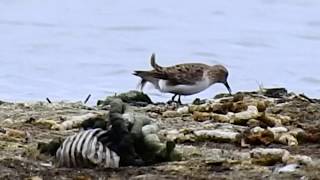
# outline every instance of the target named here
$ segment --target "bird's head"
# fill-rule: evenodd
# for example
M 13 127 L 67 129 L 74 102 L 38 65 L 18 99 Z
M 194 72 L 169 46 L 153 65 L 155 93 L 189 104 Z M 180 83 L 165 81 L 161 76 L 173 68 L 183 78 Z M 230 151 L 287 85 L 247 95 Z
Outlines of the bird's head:
M 209 76 L 212 84 L 215 83 L 220 83 L 224 84 L 230 94 L 232 93 L 232 92 L 227 80 L 229 75 L 228 71 L 224 66 L 220 65 L 214 65 L 213 67 L 212 65 L 208 73 Z

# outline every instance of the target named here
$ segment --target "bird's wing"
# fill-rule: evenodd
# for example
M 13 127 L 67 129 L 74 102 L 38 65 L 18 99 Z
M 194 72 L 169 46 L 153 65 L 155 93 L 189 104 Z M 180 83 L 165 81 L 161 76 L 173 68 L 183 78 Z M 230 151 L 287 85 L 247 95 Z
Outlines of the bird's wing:
M 174 66 L 164 68 L 160 70 L 154 70 L 152 71 L 153 77 L 161 79 L 167 80 L 169 84 L 173 85 L 182 84 L 186 84 L 190 85 L 191 84 L 195 84 L 197 80 L 198 81 L 203 79 L 203 75 L 205 71 L 206 65 L 202 64 L 197 64 L 193 63 L 195 64 L 182 64 Z

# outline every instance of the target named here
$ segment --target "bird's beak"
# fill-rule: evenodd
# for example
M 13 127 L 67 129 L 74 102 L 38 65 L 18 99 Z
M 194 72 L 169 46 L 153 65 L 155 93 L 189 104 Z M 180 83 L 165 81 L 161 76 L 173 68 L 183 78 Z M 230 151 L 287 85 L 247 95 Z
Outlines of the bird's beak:
M 227 81 L 223 84 L 226 86 L 226 87 L 230 95 L 232 94 L 231 88 L 230 87 Z

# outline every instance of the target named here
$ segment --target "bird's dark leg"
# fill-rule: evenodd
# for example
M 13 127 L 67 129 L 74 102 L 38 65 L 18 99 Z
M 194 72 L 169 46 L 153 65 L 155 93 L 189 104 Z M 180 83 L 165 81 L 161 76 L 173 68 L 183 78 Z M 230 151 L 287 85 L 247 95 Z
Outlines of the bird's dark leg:
M 175 102 L 175 98 L 177 95 L 178 94 L 174 94 L 172 98 L 170 99 L 172 100 L 170 100 L 166 103 L 170 104 L 174 102 Z
M 182 105 L 181 100 L 181 95 L 179 95 L 178 98 L 178 104 L 181 105 Z
M 171 100 L 173 103 L 175 101 L 175 97 L 178 95 L 176 94 L 175 93 Z

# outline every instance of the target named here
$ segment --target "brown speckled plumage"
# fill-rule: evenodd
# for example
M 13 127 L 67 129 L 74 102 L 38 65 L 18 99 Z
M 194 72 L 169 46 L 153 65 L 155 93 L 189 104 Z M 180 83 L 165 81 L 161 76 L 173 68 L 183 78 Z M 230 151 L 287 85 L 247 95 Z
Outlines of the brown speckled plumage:
M 212 84 L 217 83 L 221 83 L 225 84 L 230 93 L 230 88 L 227 82 L 228 72 L 226 68 L 222 65 L 218 65 L 210 66 L 205 64 L 199 63 L 185 63 L 167 67 L 163 67 L 157 64 L 155 60 L 155 54 L 152 54 L 151 59 L 151 65 L 153 68 L 153 70 L 147 71 L 135 71 L 133 74 L 142 78 L 140 85 L 141 85 L 141 90 L 147 82 L 152 83 L 157 89 L 162 90 L 159 84 L 159 80 L 165 80 L 165 86 L 170 86 L 170 87 L 182 85 L 191 86 L 197 86 L 197 83 L 208 80 L 209 81 L 208 88 Z M 172 93 L 176 95 L 185 95 L 180 92 L 176 92 L 166 91 Z

